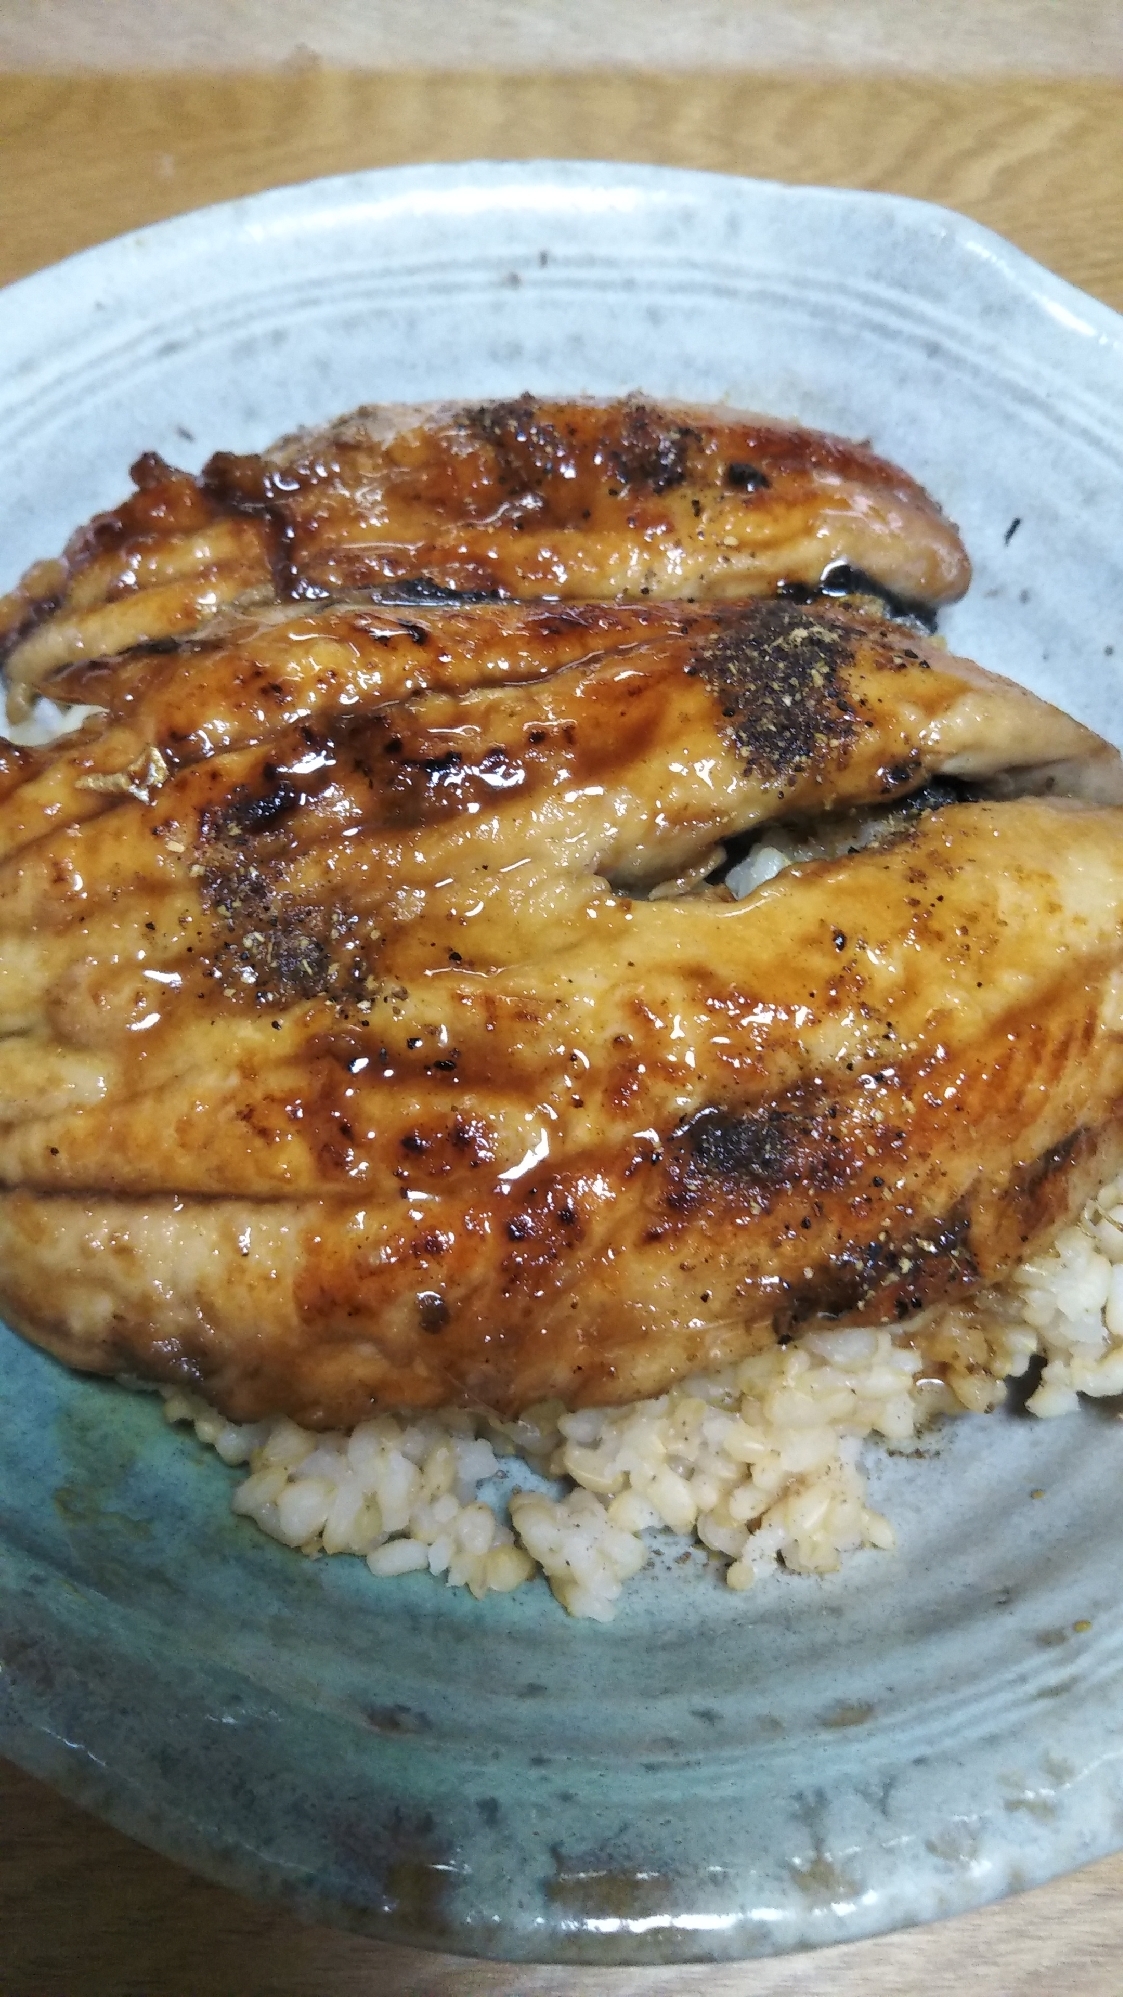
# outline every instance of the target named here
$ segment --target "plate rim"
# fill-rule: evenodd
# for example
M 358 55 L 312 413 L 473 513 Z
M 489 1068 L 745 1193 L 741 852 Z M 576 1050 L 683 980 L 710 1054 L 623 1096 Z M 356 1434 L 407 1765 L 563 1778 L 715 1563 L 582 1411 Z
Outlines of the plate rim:
M 786 199 L 916 218 L 977 258 L 1039 310 L 1062 309 L 1072 330 L 1103 343 L 1123 366 L 1123 317 L 1051 272 L 992 231 L 951 210 L 907 197 L 863 190 L 811 187 L 675 168 L 591 161 L 471 162 L 384 168 L 284 185 L 191 211 L 99 243 L 17 281 L 0 293 L 0 332 L 10 314 L 17 318 L 51 307 L 76 277 L 81 286 L 108 270 L 118 283 L 128 283 L 137 259 L 171 245 L 185 262 L 194 243 L 221 225 L 255 236 L 253 217 L 267 215 L 275 229 L 297 205 L 310 222 L 320 202 L 333 209 L 358 204 L 367 192 L 385 189 L 403 198 L 474 186 L 484 193 L 512 186 L 564 191 L 601 186 L 634 187 L 642 194 L 745 195 L 746 190 Z M 59 1759 L 37 1739 L 35 1759 L 20 1754 L 0 1716 L 0 1743 L 15 1762 L 47 1777 L 76 1801 L 88 1803 L 89 1790 L 68 1758 Z M 725 1957 L 707 1945 L 698 1953 L 626 1953 L 616 1946 L 590 1957 L 586 1939 L 578 1948 L 504 1959 L 585 1962 L 711 1961 Z M 135 1835 L 217 1879 L 225 1875 L 196 1850 L 146 1829 Z M 411 1935 L 422 1944 L 473 1953 L 469 1937 Z M 891 1910 L 887 1919 L 849 1929 L 854 1936 L 875 1934 L 903 1924 Z M 126 1811 L 109 1811 L 103 1801 L 95 1806 L 121 1829 L 130 1830 Z M 967 1898 L 953 1912 L 982 1903 L 1006 1890 L 998 1881 L 992 1894 Z M 329 1917 L 346 1921 L 346 1910 L 333 1906 Z M 270 1882 L 257 1878 L 251 1888 L 259 1893 Z M 353 1923 L 371 1932 L 370 1920 L 359 1917 Z M 836 1932 L 819 1936 L 823 1944 L 840 1939 Z

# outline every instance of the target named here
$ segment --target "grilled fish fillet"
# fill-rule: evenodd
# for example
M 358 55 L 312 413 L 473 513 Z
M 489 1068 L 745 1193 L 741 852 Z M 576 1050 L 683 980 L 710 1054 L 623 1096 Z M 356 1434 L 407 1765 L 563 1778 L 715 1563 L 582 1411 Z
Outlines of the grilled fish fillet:
M 53 694 L 102 706 L 103 716 L 46 750 L 7 750 L 0 793 L 0 1310 L 74 1365 L 192 1383 L 237 1419 L 282 1411 L 310 1424 L 351 1425 L 378 1406 L 483 1403 L 511 1413 L 553 1393 L 575 1404 L 631 1400 L 821 1318 L 890 1323 L 998 1277 L 1077 1200 L 1113 1151 L 1123 1088 L 1123 785 L 1116 752 L 1051 707 L 903 628 L 852 612 L 764 600 L 733 605 L 483 606 L 402 613 L 369 603 L 268 611 L 178 648 L 60 673 Z M 715 872 L 723 844 L 775 819 L 801 822 L 884 806 L 885 843 L 790 869 L 741 904 L 721 892 L 663 893 Z M 921 810 L 947 778 L 999 793 Z
M 609 403 L 537 401 L 530 398 L 479 406 L 364 409 L 317 433 L 300 433 L 259 456 L 213 456 L 198 479 L 148 454 L 133 467 L 135 495 L 80 530 L 58 561 L 38 563 L 0 604 L 0 657 L 8 653 L 9 709 L 15 719 L 48 673 L 69 660 L 111 656 L 139 644 L 186 635 L 234 600 L 315 600 L 348 591 L 436 590 L 519 598 L 734 598 L 859 572 L 892 597 L 930 606 L 961 596 L 970 578 L 968 561 L 955 529 L 916 483 L 863 447 L 771 419 L 628 400 Z

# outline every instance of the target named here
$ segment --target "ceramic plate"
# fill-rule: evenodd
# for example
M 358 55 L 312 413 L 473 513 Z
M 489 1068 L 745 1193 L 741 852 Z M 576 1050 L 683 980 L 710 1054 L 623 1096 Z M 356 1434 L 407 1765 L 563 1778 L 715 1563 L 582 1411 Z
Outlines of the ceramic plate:
M 480 1604 L 421 1575 L 379 1585 L 358 1560 L 303 1561 L 229 1515 L 231 1472 L 164 1426 L 154 1401 L 74 1377 L 0 1330 L 0 1750 L 131 1832 L 228 1883 L 385 1936 L 518 1959 L 617 1962 L 733 1957 L 835 1941 L 962 1910 L 1123 1844 L 1123 1610 L 1117 1576 L 1123 1430 L 1102 1407 L 1047 1425 L 1010 1413 L 948 1425 L 921 1461 L 872 1454 L 874 1500 L 899 1526 L 900 1552 L 858 1554 L 837 1578 L 772 1577 L 744 1597 L 725 1590 L 703 1558 L 657 1557 L 608 1626 L 569 1622 L 541 1582 Z M 924 482 L 962 527 L 977 579 L 944 624 L 954 644 L 1117 735 L 1123 531 L 1123 322 L 962 218 L 902 200 L 628 167 L 538 164 L 408 169 L 281 190 L 158 226 L 37 275 L 0 297 L 0 585 L 124 491 L 126 466 L 144 448 L 196 467 L 218 445 L 245 450 L 364 401 L 631 390 L 765 410 L 870 440 Z

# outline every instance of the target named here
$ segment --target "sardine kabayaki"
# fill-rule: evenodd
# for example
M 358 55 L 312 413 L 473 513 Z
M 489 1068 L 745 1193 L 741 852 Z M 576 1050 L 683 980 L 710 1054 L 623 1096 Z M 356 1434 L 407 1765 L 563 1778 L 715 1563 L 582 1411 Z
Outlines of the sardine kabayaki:
M 772 418 L 629 399 L 610 403 L 524 398 L 474 407 L 364 408 L 318 432 L 300 432 L 259 455 L 216 454 L 196 477 L 148 453 L 133 466 L 135 494 L 76 533 L 61 557 L 37 563 L 0 604 L 0 660 L 7 659 L 9 711 L 17 717 L 48 674 L 67 661 L 111 656 L 139 644 L 187 636 L 231 603 L 316 602 L 348 591 L 534 599 L 726 599 L 857 583 L 927 610 L 963 595 L 971 570 L 955 527 L 914 480 L 863 446 Z
M 728 604 L 400 607 L 348 601 L 244 614 L 186 644 L 59 672 L 49 690 L 101 712 L 48 749 L 5 751 L 0 795 L 0 1310 L 26 1333 L 78 1366 L 190 1383 L 235 1418 L 284 1411 L 307 1423 L 349 1426 L 377 1407 L 485 1404 L 510 1413 L 551 1394 L 577 1405 L 631 1400 L 817 1322 L 897 1323 L 1001 1278 L 1111 1164 L 1123 1091 L 1123 794 L 1117 754 L 1074 720 L 902 626 L 857 611 L 764 599 Z M 854 848 L 791 867 L 738 903 L 722 871 L 763 826 L 862 828 Z

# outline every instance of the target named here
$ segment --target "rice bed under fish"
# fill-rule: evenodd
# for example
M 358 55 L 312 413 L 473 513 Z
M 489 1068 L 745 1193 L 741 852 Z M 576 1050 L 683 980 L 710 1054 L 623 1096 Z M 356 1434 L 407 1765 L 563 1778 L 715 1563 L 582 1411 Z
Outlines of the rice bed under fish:
M 348 1433 L 317 1434 L 283 1418 L 239 1427 L 189 1393 L 164 1389 L 165 1416 L 187 1424 L 229 1464 L 250 1466 L 233 1495 L 233 1509 L 276 1539 L 305 1553 L 359 1555 L 381 1579 L 422 1570 L 482 1597 L 544 1575 L 559 1602 L 574 1616 L 611 1620 L 625 1584 L 652 1556 L 652 1529 L 666 1529 L 711 1552 L 729 1588 L 743 1591 L 778 1564 L 800 1573 L 827 1573 L 859 1547 L 894 1548 L 894 1527 L 868 1504 L 862 1448 L 871 1438 L 906 1446 L 936 1418 L 958 1412 L 986 1413 L 1002 1402 L 1008 1381 L 1044 1361 L 1027 1408 L 1040 1418 L 1068 1414 L 1082 1396 L 1123 1394 L 1123 1178 L 1106 1185 L 1047 1251 L 1024 1263 L 984 1317 L 937 1309 L 902 1332 L 859 1327 L 816 1332 L 715 1373 L 690 1377 L 663 1396 L 621 1407 L 566 1412 L 560 1403 L 542 1404 L 514 1422 L 453 1408 L 419 1416 L 381 1414 Z M 545 1474 L 546 1488 L 510 1490 L 498 1472 L 513 1454 Z

